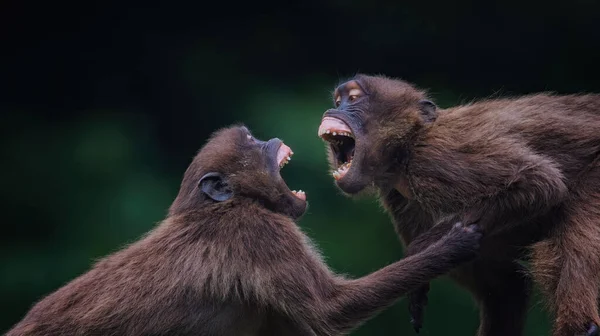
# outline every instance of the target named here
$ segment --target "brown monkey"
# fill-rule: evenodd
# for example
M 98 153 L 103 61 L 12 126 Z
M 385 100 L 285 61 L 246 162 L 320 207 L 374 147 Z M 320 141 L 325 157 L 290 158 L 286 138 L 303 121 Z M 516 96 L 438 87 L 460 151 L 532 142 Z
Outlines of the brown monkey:
M 439 241 L 423 251 L 357 280 L 344 279 L 329 270 L 295 222 L 304 212 L 307 204 L 305 193 L 289 190 L 278 171 L 290 159 L 291 149 L 276 138 L 265 142 L 255 139 L 244 126 L 224 129 L 216 132 L 195 158 L 185 173 L 178 196 L 170 208 L 168 216 L 158 227 L 139 241 L 97 263 L 92 269 L 36 304 L 19 324 L 8 332 L 8 336 L 37 335 L 227 335 L 335 335 L 346 332 L 395 301 L 406 292 L 453 268 L 459 263 L 475 258 L 480 235 L 475 227 L 456 226 Z
M 542 287 L 555 319 L 553 336 L 598 335 L 598 288 L 600 284 L 600 95 L 564 95 L 538 94 L 512 99 L 488 100 L 442 110 L 427 98 L 426 93 L 405 82 L 377 76 L 359 75 L 337 87 L 334 93 L 334 108 L 325 112 L 318 133 L 328 144 L 329 157 L 336 183 L 347 195 L 374 189 L 394 221 L 396 230 L 408 247 L 407 255 L 418 252 L 440 237 L 454 221 L 470 222 L 477 221 L 484 233 L 480 258 L 451 272 L 451 276 L 470 290 L 479 303 L 481 320 L 478 335 L 521 335 L 532 283 L 514 260 L 528 257 L 531 250 L 533 277 Z M 427 285 L 409 295 L 413 324 L 418 332 L 428 289 Z

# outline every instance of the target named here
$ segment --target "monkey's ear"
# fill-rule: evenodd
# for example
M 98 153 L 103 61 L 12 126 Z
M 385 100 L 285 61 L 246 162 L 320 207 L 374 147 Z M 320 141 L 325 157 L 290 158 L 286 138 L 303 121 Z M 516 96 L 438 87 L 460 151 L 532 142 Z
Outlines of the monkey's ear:
M 210 198 L 215 201 L 221 202 L 230 199 L 233 195 L 233 191 L 230 187 L 227 182 L 221 174 L 216 172 L 211 172 L 204 175 L 200 180 L 198 185 L 201 191 Z
M 435 121 L 437 117 L 437 106 L 432 101 L 424 99 L 424 100 L 419 101 L 420 110 L 424 120 L 427 123 Z

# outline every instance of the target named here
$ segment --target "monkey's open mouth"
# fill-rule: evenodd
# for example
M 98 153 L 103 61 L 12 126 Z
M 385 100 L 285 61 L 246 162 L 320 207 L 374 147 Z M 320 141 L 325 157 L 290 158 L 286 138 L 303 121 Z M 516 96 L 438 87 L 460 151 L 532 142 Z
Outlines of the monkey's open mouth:
M 290 147 L 286 145 L 282 142 L 279 148 L 278 147 L 277 155 L 276 159 L 280 169 L 284 167 L 290 161 L 293 154 L 293 152 Z M 297 191 L 295 190 L 290 191 L 298 198 L 304 201 L 306 201 L 306 196 L 305 192 L 301 190 Z
M 318 131 L 318 136 L 329 143 L 332 152 L 335 159 L 335 169 L 332 174 L 335 179 L 338 180 L 342 178 L 349 170 L 351 166 L 356 144 L 354 135 L 351 129 L 346 123 L 339 119 L 331 117 L 324 117 Z

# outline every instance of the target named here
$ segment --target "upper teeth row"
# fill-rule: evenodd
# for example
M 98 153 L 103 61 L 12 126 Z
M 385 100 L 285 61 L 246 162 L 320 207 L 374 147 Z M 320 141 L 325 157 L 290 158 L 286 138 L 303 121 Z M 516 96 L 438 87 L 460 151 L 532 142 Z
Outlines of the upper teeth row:
M 327 131 L 326 129 L 325 134 L 332 134 L 333 136 L 340 135 L 350 137 L 352 137 L 352 133 L 348 132 L 339 132 L 328 130 Z
M 288 163 L 291 159 L 291 156 L 295 153 L 291 152 L 290 152 L 288 156 L 282 160 L 282 161 L 279 166 L 281 167 L 279 168 L 281 168 Z

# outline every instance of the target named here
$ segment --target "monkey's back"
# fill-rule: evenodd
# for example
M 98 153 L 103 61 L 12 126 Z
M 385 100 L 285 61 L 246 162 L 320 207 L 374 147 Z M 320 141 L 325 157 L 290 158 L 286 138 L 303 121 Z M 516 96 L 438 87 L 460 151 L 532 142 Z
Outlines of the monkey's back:
M 201 262 L 204 244 L 194 242 L 189 230 L 173 230 L 174 225 L 162 225 L 142 240 L 101 260 L 90 270 L 49 295 L 33 306 L 24 318 L 6 336 L 53 335 L 213 335 L 231 336 L 238 335 L 256 335 L 264 320 L 265 312 L 220 298 L 215 298 L 194 286 L 194 281 L 202 281 L 211 270 L 208 266 L 201 268 L 199 273 L 190 273 L 187 268 L 194 261 Z M 176 237 L 185 237 L 188 241 Z M 223 279 L 214 280 L 223 283 Z
M 456 150 L 468 152 L 504 140 L 517 146 L 523 146 L 538 154 L 546 157 L 555 163 L 567 179 L 572 179 L 593 162 L 600 153 L 600 95 L 593 94 L 581 95 L 565 95 L 537 94 L 513 99 L 504 99 L 488 100 L 448 109 L 442 112 L 439 119 L 441 133 L 450 138 L 457 144 Z M 506 147 L 507 151 L 517 149 Z
M 261 261 L 270 246 L 274 246 L 280 260 L 291 250 L 287 266 L 301 259 L 295 251 L 309 243 L 294 222 L 283 216 L 273 214 L 257 207 L 249 216 L 255 216 L 261 220 L 253 220 L 234 211 L 222 213 L 220 219 L 226 222 L 216 231 L 217 221 L 187 223 L 180 218 L 169 218 L 141 240 L 101 260 L 93 268 L 35 304 L 23 319 L 8 332 L 6 336 L 61 335 L 101 336 L 108 335 L 195 335 L 244 336 L 269 335 L 305 335 L 306 326 L 297 324 L 284 314 L 274 312 L 271 306 L 257 300 L 258 290 L 256 283 L 261 280 L 261 266 L 275 264 Z M 307 272 L 329 272 L 325 266 Z M 249 241 L 257 244 L 258 250 L 250 250 Z M 317 253 L 309 256 L 320 260 Z M 278 238 L 289 240 L 278 243 Z M 251 234 L 261 239 L 249 238 Z
M 422 205 L 438 215 L 449 214 L 500 194 L 508 188 L 516 187 L 515 181 L 534 180 L 550 184 L 538 188 L 562 190 L 561 195 L 566 201 L 568 190 L 576 190 L 590 168 L 600 166 L 598 159 L 600 152 L 600 95 L 586 95 L 554 96 L 546 93 L 513 99 L 489 100 L 442 110 L 434 123 L 419 136 L 413 148 L 411 157 L 408 161 L 407 173 L 415 196 Z M 538 180 L 540 173 L 546 177 Z

